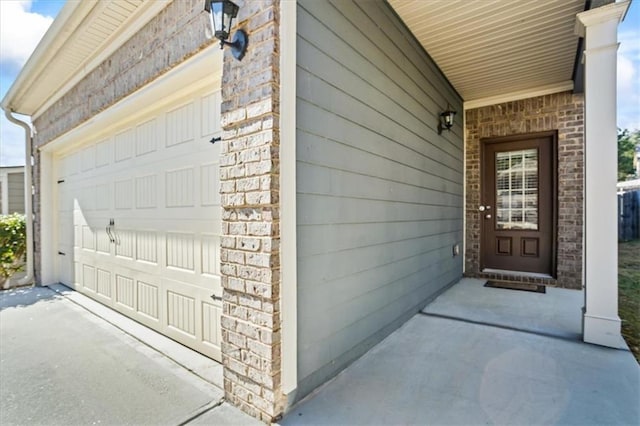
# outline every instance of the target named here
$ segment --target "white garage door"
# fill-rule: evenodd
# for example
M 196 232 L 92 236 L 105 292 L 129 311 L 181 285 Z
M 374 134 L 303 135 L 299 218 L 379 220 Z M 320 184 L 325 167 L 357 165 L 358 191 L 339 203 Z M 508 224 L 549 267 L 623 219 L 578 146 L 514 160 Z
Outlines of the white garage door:
M 58 276 L 60 281 L 108 306 L 216 360 L 220 360 L 220 339 L 221 290 L 219 272 L 219 243 L 221 230 L 218 168 L 219 144 L 209 143 L 212 138 L 219 135 L 219 92 L 187 98 L 128 123 L 115 126 L 111 132 L 95 141 L 83 141 L 71 151 L 54 157 L 53 173 L 57 178 L 57 213 Z

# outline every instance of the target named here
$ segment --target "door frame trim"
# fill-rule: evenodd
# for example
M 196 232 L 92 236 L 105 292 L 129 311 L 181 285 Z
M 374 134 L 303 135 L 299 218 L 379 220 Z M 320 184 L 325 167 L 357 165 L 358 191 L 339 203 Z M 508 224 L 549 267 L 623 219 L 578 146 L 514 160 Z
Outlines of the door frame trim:
M 551 165 L 552 175 L 551 179 L 552 185 L 552 208 L 551 269 L 551 278 L 557 278 L 557 257 L 558 235 L 558 133 L 556 129 L 551 131 L 534 132 L 494 137 L 490 137 L 480 138 L 480 165 L 479 176 L 480 180 L 479 191 L 481 200 L 484 193 L 486 183 L 484 179 L 485 156 L 486 148 L 489 145 L 502 143 L 515 142 L 528 139 L 549 138 L 551 142 Z M 484 265 L 484 252 L 483 248 L 485 231 L 485 222 L 483 219 L 480 223 L 479 254 L 479 269 L 480 273 L 484 273 L 486 269 Z M 523 276 L 527 276 L 526 272 L 509 271 Z

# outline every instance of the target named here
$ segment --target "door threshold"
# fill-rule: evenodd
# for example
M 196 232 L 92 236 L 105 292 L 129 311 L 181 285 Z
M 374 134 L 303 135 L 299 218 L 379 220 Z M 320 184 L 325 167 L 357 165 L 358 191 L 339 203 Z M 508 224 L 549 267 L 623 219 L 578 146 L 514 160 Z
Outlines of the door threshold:
M 520 277 L 538 278 L 549 279 L 554 279 L 551 275 L 539 273 L 526 272 L 518 271 L 507 270 L 495 269 L 486 268 L 481 271 L 481 273 L 496 274 L 512 275 Z

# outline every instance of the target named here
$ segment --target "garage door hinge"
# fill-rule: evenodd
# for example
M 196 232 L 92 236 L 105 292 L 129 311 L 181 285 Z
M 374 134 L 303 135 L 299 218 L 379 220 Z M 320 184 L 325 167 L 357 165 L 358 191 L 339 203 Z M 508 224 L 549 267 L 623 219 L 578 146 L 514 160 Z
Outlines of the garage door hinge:
M 65 182 L 65 180 L 63 179 L 59 180 L 56 182 L 59 184 Z

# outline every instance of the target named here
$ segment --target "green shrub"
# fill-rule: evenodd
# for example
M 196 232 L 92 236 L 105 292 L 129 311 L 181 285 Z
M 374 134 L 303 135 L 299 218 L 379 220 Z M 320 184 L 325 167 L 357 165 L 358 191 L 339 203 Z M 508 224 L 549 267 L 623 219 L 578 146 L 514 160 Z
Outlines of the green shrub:
M 24 263 L 26 251 L 26 224 L 24 215 L 15 213 L 10 215 L 0 215 L 0 284 L 11 277 L 15 273 L 21 271 L 24 267 Z

